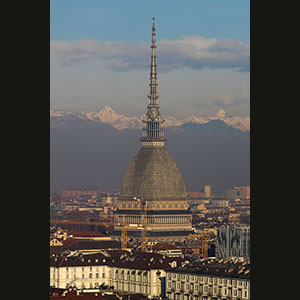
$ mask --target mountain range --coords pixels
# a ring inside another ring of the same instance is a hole
[[[104,188],[120,188],[123,177],[130,162],[141,146],[140,140],[141,134],[141,117],[128,117],[117,113],[108,106],[95,113],[77,113],[59,110],[50,110],[50,183],[53,189],[72,187],[95,187],[99,185]],[[174,159],[183,177],[187,190],[198,190],[206,184],[211,185],[214,192],[222,192],[226,189],[234,186],[250,184],[250,132],[246,124],[250,125],[250,118],[226,117],[226,112],[220,111],[214,116],[205,118],[193,116],[184,120],[178,120],[174,118],[164,116],[166,120],[165,137],[167,138],[166,147]]]
[[[101,109],[97,112],[79,113],[75,113],[67,111],[58,110],[50,109],[50,117],[61,116],[73,115],[79,118],[86,118],[86,119],[108,124],[119,130],[130,129],[142,129],[142,116],[137,117],[137,116],[130,117],[119,114],[109,106],[107,105]],[[212,120],[221,120],[227,124],[227,125],[242,131],[250,131],[250,117],[229,117],[223,109],[220,109],[215,115],[206,117],[197,116],[193,115],[185,119],[179,120],[173,117],[168,116],[164,116],[165,120],[165,127],[174,126],[180,126],[187,123],[201,124],[205,124]]]

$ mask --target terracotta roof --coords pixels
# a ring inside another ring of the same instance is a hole
[[[70,238],[67,239],[62,242],[63,244],[63,246],[68,246],[74,244],[78,242],[78,238],[77,240]]]
[[[84,240],[79,240],[78,242],[69,246],[68,249],[73,250],[82,250],[87,249],[85,250],[92,249],[120,249],[121,247],[121,245],[119,241],[111,240],[104,241]]]
[[[176,249],[180,249],[170,244],[166,243],[158,243],[151,248],[154,250],[161,250]]]

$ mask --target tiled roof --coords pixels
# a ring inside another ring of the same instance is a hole
[[[70,257],[62,256],[54,256],[50,257],[50,266],[53,267],[60,267],[81,266],[94,266],[103,265],[107,264],[107,257],[101,253],[97,253],[99,254],[95,254],[80,256],[68,256]]]
[[[177,200],[187,200],[187,195],[185,186],[180,172],[174,160],[165,147],[142,147],[134,157],[129,166],[123,179],[120,193],[119,200],[131,200],[135,197],[141,197],[145,192],[146,200],[150,201],[157,200],[168,200],[172,201]]]
[[[177,266],[187,260],[182,258],[176,257],[173,258],[162,255],[163,254],[144,252],[138,251],[131,253],[127,251],[119,250],[109,250],[102,253],[91,254],[87,255],[59,256],[57,255],[50,257],[50,266],[55,267],[83,266],[88,266],[107,265],[113,267],[148,270],[153,269],[167,269],[171,268],[173,261],[177,262]]]
[[[154,250],[163,250],[174,249],[178,249],[178,248],[170,244],[166,243],[158,243],[151,248]]]
[[[250,279],[250,261],[244,261],[244,262],[232,259],[202,259],[202,260],[194,262],[183,267],[174,268],[167,271],[169,272],[176,273],[182,273],[195,274],[199,275],[201,274],[211,276],[227,277],[232,278]]]
[[[123,268],[148,270],[153,269],[166,269],[171,267],[171,263],[175,261],[177,262],[177,265],[183,263],[184,259],[176,257],[175,258],[171,257],[163,256],[162,254],[137,251],[136,252],[122,255],[118,260],[112,260],[107,263],[111,266]]]
[[[68,249],[73,250],[82,250],[87,249],[85,250],[92,249],[120,249],[121,247],[121,245],[119,241],[111,240],[104,241],[84,240],[79,240],[78,242],[69,246]]]

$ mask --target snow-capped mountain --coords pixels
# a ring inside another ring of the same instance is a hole
[[[140,118],[134,117],[129,117],[116,113],[110,106],[106,105],[104,107],[97,112],[92,112],[86,113],[86,117],[91,120],[98,121],[109,124],[110,125],[116,128],[121,130],[124,129],[131,129],[140,128],[142,127],[141,116]]]
[[[77,113],[59,110],[51,109],[50,114],[51,117],[58,117],[74,115],[75,116],[82,119],[92,120],[94,121],[108,124],[119,130],[128,129],[142,129],[142,116],[138,117],[129,117],[119,114],[115,111],[110,107],[110,106],[106,105],[97,112]],[[226,112],[221,109],[216,114],[212,116],[204,117],[192,115],[191,117],[181,120],[177,120],[176,118],[167,116],[163,116],[165,119],[165,127],[173,126],[177,127],[187,123],[205,124],[212,120],[221,120],[231,127],[238,129],[242,131],[250,131],[250,117],[235,117],[227,116]]]

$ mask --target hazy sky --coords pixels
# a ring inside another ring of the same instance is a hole
[[[250,5],[249,0],[150,0],[50,0],[50,14],[51,85],[50,104],[52,108],[80,111],[96,111],[105,105],[111,105],[117,112],[129,115],[143,114],[146,110],[149,79],[151,51],[150,47],[151,37],[152,17],[156,18],[157,60],[159,101],[162,114],[181,118],[193,115],[213,115],[220,109],[224,109],[228,115],[239,116],[246,116],[250,114],[250,74],[249,70],[250,56]]]

